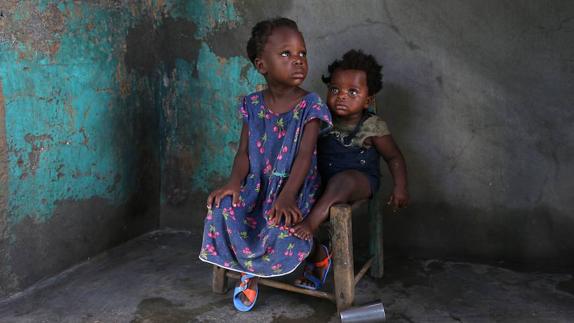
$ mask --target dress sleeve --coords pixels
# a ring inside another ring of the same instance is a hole
[[[313,119],[317,119],[321,120],[323,124],[322,128],[332,128],[332,122],[331,115],[328,108],[317,94],[311,93],[307,98],[300,103],[298,107],[302,114],[303,120],[303,124],[306,124]]]
[[[241,101],[238,110],[238,116],[244,123],[248,123],[249,115],[247,106],[246,101],[246,97],[242,97],[240,101]]]

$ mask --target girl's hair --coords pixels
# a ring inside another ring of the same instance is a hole
[[[256,58],[260,56],[269,37],[272,33],[275,28],[284,27],[290,28],[298,32],[300,32],[296,23],[292,20],[287,18],[281,17],[270,19],[258,22],[252,29],[251,36],[247,44],[247,54],[251,62],[254,63]]]
[[[355,50],[353,49],[344,54],[341,60],[336,60],[328,66],[328,76],[322,76],[322,81],[327,84],[331,83],[331,78],[334,71],[338,69],[345,70],[349,70],[351,69],[364,71],[367,77],[368,95],[371,96],[382,90],[382,80],[383,76],[382,71],[383,66],[377,63],[376,59],[371,55],[366,54],[359,50]]]

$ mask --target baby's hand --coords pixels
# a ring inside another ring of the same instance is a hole
[[[269,222],[274,225],[279,225],[283,216],[285,217],[285,226],[289,227],[293,225],[297,224],[303,220],[302,214],[300,210],[297,206],[295,198],[285,196],[284,194],[280,194],[271,209],[269,215]]]
[[[220,188],[210,193],[207,200],[207,208],[210,209],[215,201],[215,207],[219,207],[221,199],[227,195],[231,195],[233,200],[232,203],[233,207],[239,206],[239,194],[241,189],[239,184],[228,183]]]
[[[393,191],[387,204],[388,205],[393,207],[393,212],[396,212],[399,208],[403,208],[407,206],[409,201],[409,196],[408,192],[406,188],[394,187]]]

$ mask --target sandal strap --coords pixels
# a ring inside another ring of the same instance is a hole
[[[322,268],[324,268],[328,266],[331,255],[329,255],[322,260],[314,263],[315,267]]]
[[[240,287],[244,290],[248,288],[247,287],[250,281],[250,280],[254,277],[247,274],[243,274],[242,272],[240,279],[239,286]]]
[[[246,289],[242,291],[244,292],[242,292],[246,297],[249,301],[251,303],[253,303],[255,301],[257,294],[258,293],[254,290],[249,288]]]
[[[241,291],[246,297],[249,301],[251,303],[253,303],[256,299],[257,295],[257,291],[251,288],[248,288],[249,284],[249,283],[254,276],[247,274],[242,273],[241,275],[239,287],[240,287]]]
[[[327,267],[331,258],[331,254],[330,254],[328,249],[325,245],[321,245],[324,249],[327,254],[327,256],[323,259],[319,261],[314,263],[314,266],[319,268],[323,268]]]
[[[253,277],[253,276],[246,274],[242,273],[240,279],[240,285],[245,285],[249,283],[249,282]]]
[[[319,278],[315,276],[311,273],[305,273],[304,276],[307,280],[313,284],[313,288],[316,289],[317,289],[321,288],[322,282]]]

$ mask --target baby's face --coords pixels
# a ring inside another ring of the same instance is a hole
[[[370,103],[370,99],[368,94],[367,77],[366,73],[361,70],[355,70],[351,69],[347,70],[338,69],[333,72],[331,77],[331,81],[328,88],[327,100],[327,104],[332,114],[339,117],[353,117],[362,114],[364,109],[367,109]]]

